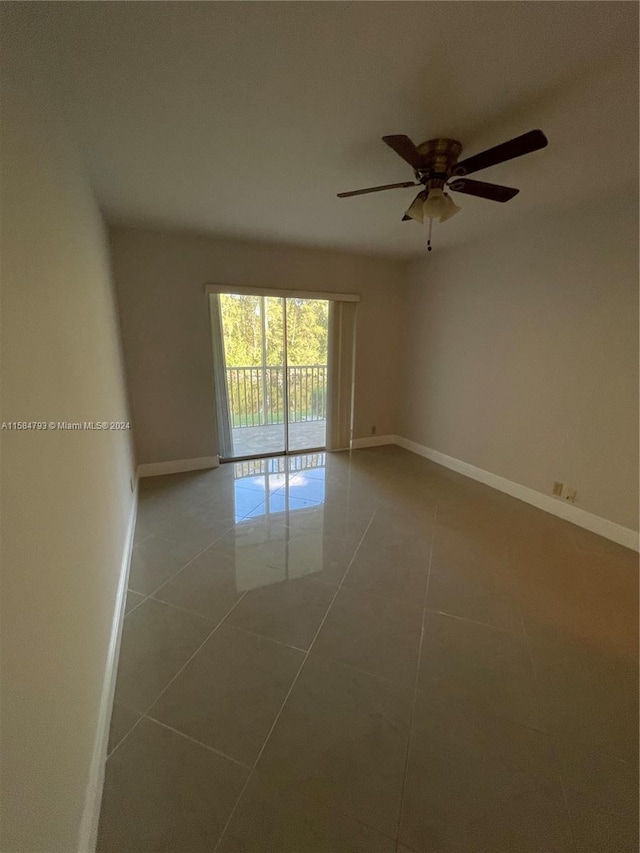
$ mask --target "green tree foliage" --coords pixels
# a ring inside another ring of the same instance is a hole
[[[220,301],[224,332],[226,362],[228,367],[261,366],[263,358],[262,311],[264,315],[266,333],[266,365],[279,366],[283,361],[283,308],[286,301],[280,298],[225,294],[220,294]],[[289,366],[327,364],[328,301],[290,298],[286,300],[287,322],[287,348]]]

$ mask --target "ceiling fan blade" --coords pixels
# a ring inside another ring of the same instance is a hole
[[[463,178],[457,178],[448,184],[448,188],[456,192],[464,193],[499,202],[507,202],[520,192],[518,189],[507,187],[500,185]]]
[[[388,135],[382,137],[382,140],[390,147],[404,160],[408,163],[415,169],[420,169],[423,163],[422,156],[418,151],[413,142],[405,135]]]
[[[341,198],[354,196],[376,192],[396,188],[403,188],[407,187],[418,186],[419,184],[410,180],[409,182],[396,183],[387,185],[383,185],[359,190],[340,193],[337,194],[337,197]]]
[[[534,130],[459,162],[453,169],[453,176],[463,176],[532,152],[547,146],[548,140],[540,130]]]

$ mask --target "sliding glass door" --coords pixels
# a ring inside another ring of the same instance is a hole
[[[327,356],[328,346],[328,304],[326,300],[277,297],[222,293],[209,297],[217,302],[212,307],[217,392],[218,426],[223,457],[233,459],[276,455],[326,447]],[[218,334],[222,341],[214,340]]]
[[[313,300],[288,297],[285,301],[286,323],[285,345],[287,366],[288,428],[288,450],[292,452],[326,447],[326,439],[328,329],[329,303],[324,300]]]

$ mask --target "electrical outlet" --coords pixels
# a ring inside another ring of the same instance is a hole
[[[553,487],[553,492],[552,490],[553,495],[560,496],[562,495],[563,489],[563,484],[559,482],[554,482]]]
[[[566,500],[571,503],[575,503],[577,497],[577,493],[576,489],[571,488],[567,488],[567,493],[565,497]]]
[[[377,431],[377,427],[375,425],[371,427],[371,435],[374,436],[375,436]]]

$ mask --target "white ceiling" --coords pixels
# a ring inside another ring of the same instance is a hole
[[[340,200],[335,192],[412,179],[411,169],[379,140],[383,134],[407,133],[416,143],[442,134],[460,139],[466,156],[539,126],[549,136],[549,148],[473,176],[521,188],[521,194],[505,206],[456,194],[464,212],[435,229],[435,245],[452,245],[502,228],[516,218],[530,218],[636,185],[638,146],[638,4],[622,2],[253,2],[69,3],[28,3],[28,33],[63,88],[65,109],[88,163],[98,196],[109,220],[403,255],[425,251],[421,226],[400,220],[416,191],[412,188]]]

